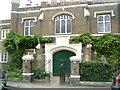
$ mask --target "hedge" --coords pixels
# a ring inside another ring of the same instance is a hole
[[[82,81],[86,81],[101,82],[108,82],[112,80],[112,72],[111,65],[105,62],[95,61],[85,61],[81,63],[80,64],[80,76],[81,76],[80,80]]]

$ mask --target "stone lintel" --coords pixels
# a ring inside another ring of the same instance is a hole
[[[23,76],[30,76],[34,74],[35,73],[22,73]]]
[[[76,75],[72,75],[68,78],[80,78],[80,76]]]
[[[70,56],[70,61],[81,61],[80,57],[76,56],[72,56],[71,58]]]
[[[33,60],[34,58],[35,57],[28,55],[26,55],[21,58],[24,60]]]

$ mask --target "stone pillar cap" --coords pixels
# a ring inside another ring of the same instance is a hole
[[[71,58],[70,56],[70,61],[81,61],[80,57],[78,56],[72,56]]]
[[[34,57],[30,55],[26,55],[21,58],[24,60],[33,60],[34,58]]]
[[[12,0],[11,3],[12,4],[20,4],[20,0]]]

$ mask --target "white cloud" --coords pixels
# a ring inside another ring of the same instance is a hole
[[[11,6],[11,0],[2,0],[0,3],[0,20],[9,19],[10,19]]]
[[[13,0],[2,0],[0,3],[0,20],[10,19],[11,17],[11,1]],[[49,1],[50,3],[50,0],[31,0],[33,3],[33,5],[40,4],[41,1]],[[28,0],[20,0],[20,4],[24,6],[26,5],[24,4],[26,4]]]

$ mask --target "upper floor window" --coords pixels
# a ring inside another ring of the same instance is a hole
[[[24,23],[24,35],[34,35],[34,20],[26,20]]]
[[[7,52],[4,52],[0,53],[1,58],[0,56],[0,62],[5,63],[7,63],[8,59],[8,53]]]
[[[6,39],[7,34],[9,33],[9,29],[3,29],[1,32],[1,39]]]
[[[68,15],[61,15],[56,17],[55,18],[55,33],[58,34],[70,34],[71,33],[72,25],[72,17]]]
[[[109,19],[111,19],[109,14],[105,14],[107,15],[99,15],[97,16],[98,24],[98,33],[110,33],[111,31],[111,20]]]

